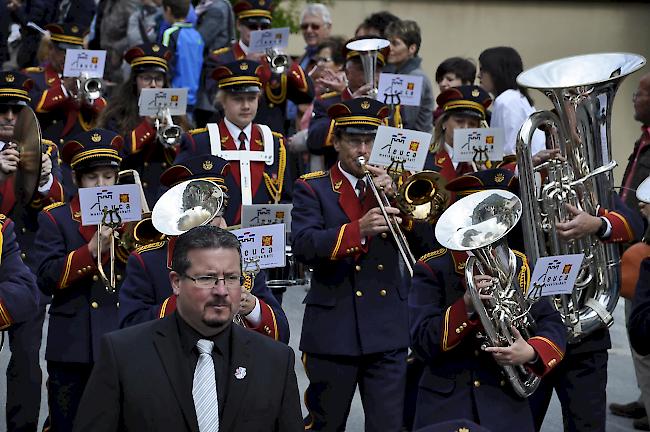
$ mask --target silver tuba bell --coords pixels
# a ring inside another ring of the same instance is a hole
[[[278,74],[283,74],[289,65],[290,61],[289,56],[281,52],[275,48],[269,48],[265,50],[266,55],[266,59],[269,65],[272,72]]]
[[[371,84],[371,89],[367,95],[371,98],[376,98],[378,91],[378,83],[376,79],[377,63],[377,58],[380,50],[390,45],[389,41],[385,39],[375,38],[370,38],[366,39],[360,39],[352,41],[346,44],[346,48],[350,50],[359,52],[362,64],[366,84]]]
[[[483,346],[492,346],[499,347],[511,345],[515,339],[511,329],[514,325],[525,340],[531,337],[535,327],[535,322],[529,312],[530,304],[519,286],[517,277],[518,267],[515,254],[508,246],[504,237],[516,225],[522,214],[522,203],[516,195],[504,190],[487,190],[472,194],[459,200],[448,208],[439,219],[435,229],[436,238],[441,245],[451,250],[470,251],[474,254],[468,258],[465,268],[465,279],[474,307],[480,318],[485,334],[480,333],[476,336],[483,340]],[[522,365],[506,365],[502,367],[515,392],[522,397],[529,397],[539,385],[540,379]],[[479,292],[474,283],[474,276],[477,271],[481,274],[493,276],[494,284],[489,292]],[[492,299],[485,301],[480,298],[480,294],[490,294]]]
[[[566,204],[570,204],[593,215],[597,214],[598,208],[611,208],[613,184],[612,169],[617,165],[611,158],[611,112],[615,94],[623,78],[645,65],[643,56],[625,53],[602,53],[571,57],[548,62],[521,73],[516,80],[520,86],[539,90],[550,99],[557,113],[542,111],[532,114],[520,130],[517,145],[517,158],[524,215],[522,222],[527,256],[532,268],[539,257],[583,253],[585,257],[572,295],[555,296],[553,305],[560,312],[569,332],[569,341],[576,341],[599,328],[611,326],[613,320],[611,314],[618,300],[620,259],[617,245],[604,243],[594,236],[571,241],[564,241],[558,237],[554,224],[568,220]],[[540,127],[546,130],[548,148],[560,149],[560,156],[536,167],[532,165],[531,143],[533,132]],[[536,177],[542,178],[541,185],[536,185]]]

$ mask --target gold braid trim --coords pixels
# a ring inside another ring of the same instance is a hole
[[[253,286],[253,282],[254,278],[253,276],[249,274],[245,274],[244,277],[244,281],[242,285],[243,288],[247,290],[245,291],[251,292]]]
[[[430,252],[422,256],[418,261],[420,261],[425,262],[431,259],[444,255],[447,251],[447,249],[443,247],[436,250]]]
[[[277,177],[274,181],[265,171],[263,174],[264,180],[268,191],[275,203],[279,203],[281,195],[283,186],[284,174],[286,166],[286,150],[284,147],[282,138],[280,139],[279,146],[279,157]]]
[[[286,100],[287,90],[287,77],[284,73],[281,77],[281,82],[280,86],[281,90],[279,95],[276,96],[272,91],[271,87],[268,83],[265,87],[265,93],[269,102],[273,103],[277,105],[280,104]]]

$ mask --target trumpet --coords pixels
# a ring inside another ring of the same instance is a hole
[[[81,98],[90,105],[96,100],[100,98],[103,85],[100,79],[96,78],[89,78],[85,72],[77,79],[77,88],[81,94],[80,98]]]
[[[266,51],[266,59],[269,64],[270,68],[273,73],[281,74],[285,72],[290,62],[289,56],[280,52],[280,51],[275,48],[267,48]]]
[[[171,148],[177,145],[180,141],[182,130],[180,126],[174,124],[169,107],[167,107],[158,111],[158,114],[155,120],[155,125],[158,140],[167,148]]]
[[[409,247],[408,242],[395,217],[388,215],[386,211],[386,207],[390,206],[388,199],[383,191],[379,191],[374,184],[372,176],[366,167],[366,162],[365,157],[359,156],[357,159],[358,166],[364,169],[366,182],[371,189],[382,213],[388,225],[390,233],[396,243],[399,252],[411,276],[413,276],[413,267],[416,261]]]

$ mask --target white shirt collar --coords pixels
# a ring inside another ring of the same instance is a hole
[[[341,165],[340,161],[336,163],[338,163],[338,167],[339,169],[347,180],[348,180],[356,194],[359,195],[359,191],[355,188],[359,179],[365,182],[365,179],[360,179],[344,170]]]
[[[452,147],[445,142],[445,149],[453,165],[454,169],[456,169],[459,163],[453,161],[453,153],[454,155],[453,147]]]
[[[246,149],[250,151],[250,144],[252,129],[252,123],[249,123],[243,130],[230,121],[226,118],[224,118],[225,124],[236,145],[239,146],[239,134],[243,131],[246,136]]]
[[[249,47],[240,40],[238,42],[240,47],[246,56],[247,55],[249,54]]]

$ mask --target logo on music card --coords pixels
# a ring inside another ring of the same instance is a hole
[[[416,141],[411,141],[410,145],[409,146],[409,150],[413,152],[417,152],[417,151],[419,147],[419,143]]]
[[[129,198],[129,194],[121,194],[120,193],[119,198],[120,203],[129,203],[130,199]]]
[[[572,266],[571,264],[564,265],[562,273],[564,274],[568,274],[571,270]]]
[[[273,237],[269,235],[270,236],[262,236],[262,246],[272,246]]]

